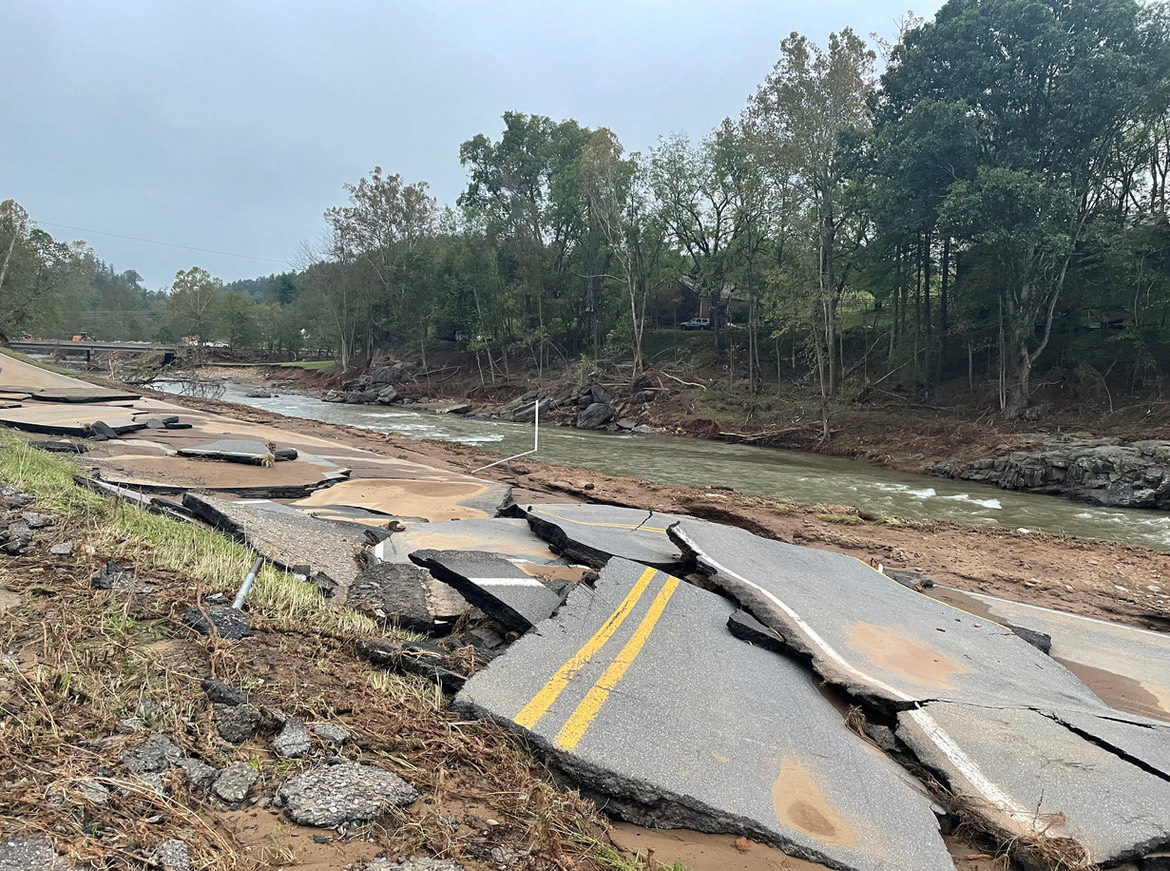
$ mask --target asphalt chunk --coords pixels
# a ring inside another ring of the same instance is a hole
[[[604,566],[611,557],[619,557],[667,571],[680,572],[683,567],[683,558],[678,549],[667,537],[667,528],[683,519],[680,515],[662,514],[646,510],[600,505],[558,503],[523,506],[519,509],[527,520],[532,530],[549,544],[553,551],[564,557],[597,568]]]
[[[556,614],[520,639],[467,682],[454,703],[464,713],[493,719],[525,736],[549,755],[553,764],[616,815],[642,824],[741,834],[777,846],[789,854],[843,869],[953,869],[927,796],[912,784],[903,770],[845,728],[840,713],[820,694],[803,665],[733,638],[725,625],[736,607],[719,596],[625,559],[611,559],[593,588],[578,586]]]
[[[695,559],[700,570],[764,624],[776,630],[796,653],[809,657],[820,676],[894,711],[936,698],[976,704],[1095,709],[1103,704],[1074,674],[1002,625],[949,606],[900,585],[853,557],[758,537],[740,529],[684,520],[669,530],[673,540]]]
[[[1052,865],[1063,849],[1069,861],[1085,854],[1091,863],[1107,865],[1141,857],[1170,845],[1170,817],[1163,810],[1170,806],[1170,784],[1095,742],[1087,740],[1043,712],[1019,708],[999,709],[939,702],[899,714],[897,734],[926,766],[942,775],[959,802],[977,803],[979,813],[1015,835],[1017,854],[1040,844]],[[962,753],[952,753],[935,738],[944,733]]]
[[[453,587],[469,602],[510,629],[524,633],[541,621],[549,617],[561,603],[561,597],[537,579],[500,556],[476,551],[439,550],[423,550],[409,554],[412,561],[428,570],[437,578]]]

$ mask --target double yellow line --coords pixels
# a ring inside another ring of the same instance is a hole
[[[612,691],[640,652],[680,581],[671,575],[666,581],[632,635],[567,720],[555,739],[556,746],[562,749],[573,749],[584,736]],[[639,602],[657,571],[648,567],[617,608],[593,636],[568,660],[558,670],[513,720],[518,724],[531,730],[546,713],[569,683],[617,631]]]

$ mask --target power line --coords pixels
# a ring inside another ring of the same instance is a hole
[[[291,265],[287,261],[270,258],[226,252],[183,245],[100,231],[52,222],[38,220],[34,223],[45,225],[143,243],[175,248],[198,252],[281,264],[287,266]]]

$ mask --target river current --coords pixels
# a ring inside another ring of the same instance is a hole
[[[945,520],[975,526],[1000,526],[1025,533],[1046,532],[1119,542],[1170,551],[1170,513],[1106,508],[1076,503],[1056,497],[1018,493],[987,486],[895,472],[858,461],[798,452],[668,436],[594,432],[554,426],[541,426],[539,451],[533,459],[581,467],[595,472],[702,488],[721,487],[800,502],[853,505],[864,511],[915,519]],[[242,387],[230,383],[218,398],[294,417],[354,426],[421,439],[435,439],[475,445],[506,456],[532,449],[533,425],[413,411],[409,406],[374,406],[327,403],[309,396],[283,393],[269,398],[249,398]],[[179,385],[155,385],[175,392]]]

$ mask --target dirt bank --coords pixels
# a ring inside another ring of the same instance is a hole
[[[862,516],[851,506],[807,506],[719,489],[700,489],[604,475],[526,458],[482,473],[516,488],[516,501],[545,497],[601,502],[663,512],[681,512],[736,525],[763,535],[849,554],[876,565],[919,572],[940,584],[1163,631],[1170,629],[1170,555],[1134,547],[1050,535],[961,526],[952,523],[903,521]],[[214,400],[166,397],[186,406],[229,412],[235,417],[337,439],[355,445],[463,471],[474,469],[499,457],[477,448],[443,442],[421,441],[359,429],[294,418]]]

